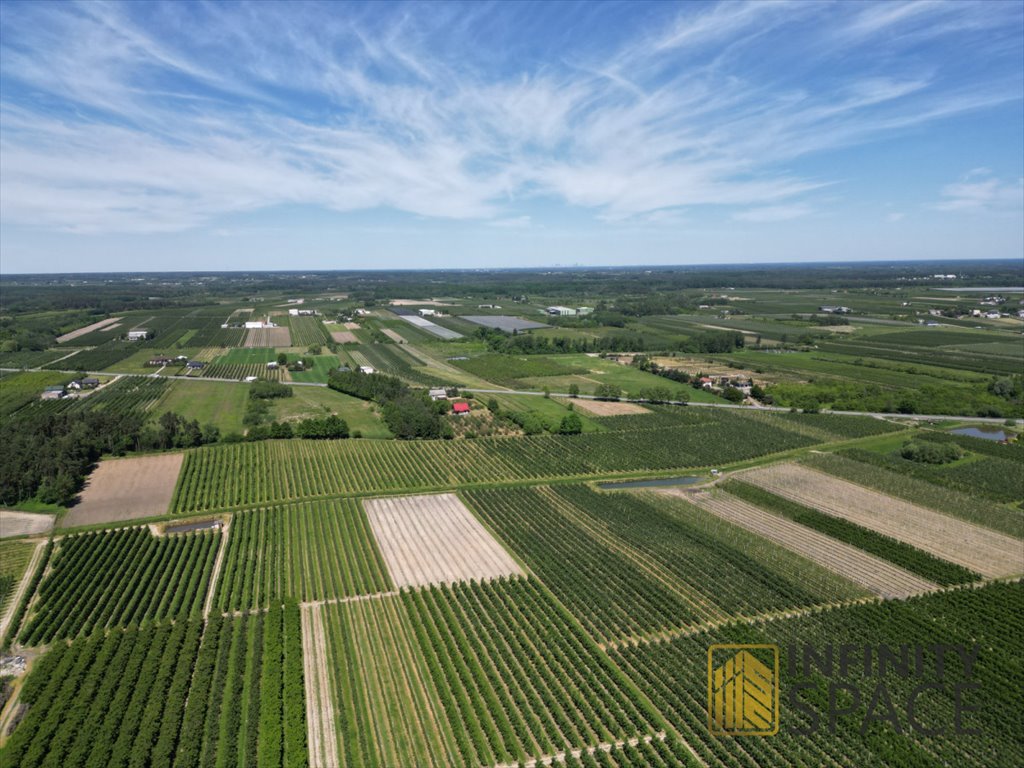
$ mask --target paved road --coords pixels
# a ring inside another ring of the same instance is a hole
[[[837,410],[822,409],[821,413],[840,415],[855,415],[875,417],[880,419],[895,418],[923,421],[946,421],[951,420],[987,424],[1004,424],[1006,420],[1002,418],[924,414],[910,414]],[[87,375],[122,376],[132,376],[191,381],[230,382],[240,383],[240,380],[197,376],[157,376],[153,374],[145,374],[109,371],[85,371]],[[789,412],[790,408],[770,406],[751,406],[728,403],[686,402],[686,406],[701,407],[726,408],[770,412]],[[528,390],[461,388],[461,391],[485,394],[544,396],[543,392]],[[590,395],[581,395],[571,396],[567,393],[550,392],[547,396],[556,397],[596,400],[601,398]],[[83,372],[72,370],[0,368],[0,371],[13,372],[24,370],[76,373]],[[287,381],[282,383],[292,386],[326,387],[327,383]],[[623,402],[645,403],[646,401],[637,399],[619,398]],[[680,405],[685,403],[673,401],[668,404]],[[1017,420],[1017,424],[1024,424],[1024,420]]]

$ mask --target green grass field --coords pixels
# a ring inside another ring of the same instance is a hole
[[[351,432],[359,430],[364,438],[379,439],[391,438],[392,434],[376,414],[373,407],[370,403],[328,388],[292,386],[293,397],[274,400],[271,413],[273,419],[289,421],[315,417],[320,418],[330,414],[337,414],[347,422]]]
[[[166,394],[152,411],[154,420],[164,413],[172,411],[190,420],[195,418],[201,425],[212,424],[218,427],[223,435],[233,432],[243,433],[242,421],[248,399],[249,386],[236,382],[184,381],[172,380]]]

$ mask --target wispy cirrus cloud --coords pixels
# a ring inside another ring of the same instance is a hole
[[[571,29],[569,10],[556,5],[542,11],[560,17],[534,19],[511,6],[290,4],[127,4],[92,3],[11,5],[3,15],[0,203],[4,220],[81,233],[173,231],[202,225],[221,216],[290,203],[342,212],[386,208],[428,217],[487,221],[499,227],[526,221],[517,204],[539,199],[590,211],[601,221],[667,221],[659,211],[718,205],[742,222],[780,221],[810,214],[815,192],[837,180],[793,169],[800,158],[889,137],[940,119],[1020,99],[1020,80],[1012,68],[994,67],[984,78],[965,81],[936,54],[928,58],[917,47],[922,37],[962,35],[967,46],[983,28],[999,57],[1014,53],[1014,42],[993,32],[1020,18],[1019,7],[928,4],[725,3],[708,6],[659,6],[660,17],[645,26],[613,6],[588,7],[602,33],[596,40],[569,34],[534,41],[532,29]],[[881,68],[872,46],[884,41],[891,57],[905,46],[914,55]],[[778,51],[782,34],[792,61],[783,71],[765,66],[766,53]],[[950,193],[946,206],[971,198]],[[838,55],[844,66],[821,71]],[[521,25],[523,36],[500,32]]]
[[[1024,177],[1013,181],[1005,181],[995,177],[989,168],[977,168],[968,172],[958,181],[944,186],[940,192],[942,199],[931,206],[939,211],[998,213],[1012,212],[1016,213],[1024,209]]]

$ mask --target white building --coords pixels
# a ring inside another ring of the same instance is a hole
[[[366,365],[359,367],[360,372],[364,374],[371,374],[375,373],[375,369],[372,366]]]
[[[429,389],[429,395],[432,400],[442,400],[447,399],[447,394],[444,388]]]
[[[128,331],[127,338],[129,341],[144,340],[149,337],[149,331],[144,329],[139,329],[137,330],[132,330]]]
[[[574,316],[577,314],[577,310],[569,307],[561,306],[550,306],[546,308],[546,312],[550,315],[565,316]]]
[[[429,308],[420,308],[418,311],[419,315],[423,317],[432,316],[437,316],[437,311],[433,309]]]

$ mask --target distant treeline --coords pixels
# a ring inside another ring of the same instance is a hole
[[[621,332],[604,335],[596,338],[586,338],[559,336],[540,336],[529,332],[512,334],[495,329],[481,328],[475,332],[476,337],[485,341],[491,351],[504,354],[517,355],[570,353],[672,351],[691,353],[726,353],[744,347],[744,335],[736,331],[713,331],[703,332],[665,344],[664,339],[648,339],[644,334],[637,332]]]

